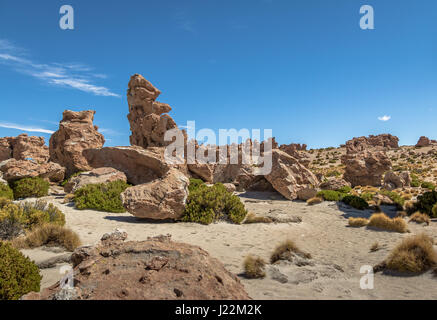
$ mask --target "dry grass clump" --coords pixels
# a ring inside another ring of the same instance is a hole
[[[246,277],[253,279],[257,279],[266,277],[265,270],[265,261],[261,258],[250,255],[245,258],[243,265]]]
[[[410,217],[409,222],[415,222],[419,224],[424,223],[429,226],[430,222],[430,220],[429,216],[420,212],[416,212]]]
[[[270,261],[272,264],[280,260],[290,260],[290,254],[293,253],[307,259],[311,259],[311,255],[308,253],[304,252],[298,248],[292,240],[286,240],[286,241],[276,247],[271,256]]]
[[[45,224],[35,228],[23,238],[18,238],[12,241],[12,245],[16,248],[20,249],[33,248],[44,246],[59,246],[64,248],[69,251],[73,251],[81,245],[80,239],[78,235],[73,231],[67,228],[60,226],[52,224]]]
[[[315,197],[308,199],[306,203],[308,204],[306,205],[313,205],[322,203],[324,200],[323,198],[319,197]]]
[[[416,207],[416,201],[410,200],[408,201],[406,201],[404,205],[404,210],[409,213],[410,213],[414,211]]]
[[[394,232],[404,233],[408,231],[407,224],[403,218],[397,217],[392,219],[383,213],[376,213],[371,216],[369,220],[368,226],[390,231],[396,231]]]
[[[352,217],[348,219],[349,225],[349,226],[354,227],[363,227],[367,225],[369,221],[368,219],[362,218],[354,218]]]
[[[425,234],[421,234],[404,239],[391,253],[385,263],[386,268],[401,272],[423,272],[428,270],[433,267],[437,266],[437,253],[433,247],[433,239],[429,236]]]
[[[407,216],[408,215],[407,212],[403,211],[398,211],[396,217],[400,217],[403,218]]]
[[[255,214],[251,212],[249,212],[246,217],[243,223],[245,224],[264,223],[271,223],[274,221],[268,217],[258,216]]]
[[[375,252],[381,249],[381,247],[379,243],[377,242],[375,242],[375,244],[374,242],[370,248],[370,251],[373,252]]]

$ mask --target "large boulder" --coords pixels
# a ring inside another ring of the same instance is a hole
[[[343,178],[350,183],[353,187],[358,185],[363,186],[367,185],[370,186],[381,186],[382,177],[385,172],[391,169],[391,161],[384,152],[370,150],[367,150],[356,153],[350,153],[342,156],[342,162],[345,166],[345,171]]]
[[[340,189],[344,187],[350,187],[351,185],[350,183],[341,178],[337,178],[333,177],[335,178],[330,178],[326,181],[320,184],[320,188],[323,190],[331,190],[335,191]]]
[[[140,146],[144,148],[153,147],[161,147],[169,145],[172,142],[164,141],[165,132],[171,129],[178,129],[175,121],[167,113],[171,111],[171,107],[167,104],[162,103],[155,101],[161,92],[142,76],[137,73],[131,77],[128,87],[127,98],[129,106],[129,110],[128,119],[130,124],[131,134],[130,139],[131,145]]]
[[[16,137],[10,137],[0,138],[0,162],[8,159],[13,158],[17,160],[32,160],[38,163],[47,163],[49,159],[49,148],[45,145],[45,141],[43,137],[29,136],[26,134],[22,134]]]
[[[31,293],[24,296],[21,300],[53,300],[57,299],[90,300],[246,300],[250,299],[239,279],[224,268],[223,264],[199,247],[171,241],[170,236],[159,236],[143,241],[132,241],[126,242],[110,237],[94,246],[80,247],[73,253],[72,258],[74,269],[74,287],[61,289],[59,282],[39,293]]]
[[[89,164],[94,168],[109,167],[114,168],[126,174],[128,181],[134,185],[138,185],[150,182],[154,180],[163,177],[170,170],[170,166],[166,163],[164,155],[164,148],[150,148],[146,149],[136,146],[132,146],[130,147],[107,147],[100,149],[89,149],[84,151],[83,154]]]
[[[431,145],[431,140],[425,136],[421,136],[418,141],[416,145],[414,146],[419,147],[426,147]]]
[[[87,185],[92,184],[96,184],[107,183],[120,180],[126,182],[127,178],[124,173],[113,168],[107,167],[100,168],[94,169],[88,172],[84,172],[72,178],[65,184],[64,189],[66,193],[73,193],[77,190]]]
[[[22,160],[10,159],[1,163],[0,170],[3,174],[3,179],[9,182],[25,178],[34,177],[40,177],[48,180],[51,182],[60,182],[64,180],[65,174],[65,168],[56,163],[52,162],[38,164],[33,161],[27,160]]]
[[[83,155],[83,150],[94,148],[101,148],[104,144],[105,140],[102,134],[98,132],[98,127],[93,125],[95,111],[83,111],[77,112],[66,110],[63,114],[63,118],[59,125],[59,129],[51,136],[49,149],[50,153],[50,160],[60,164],[66,168],[66,174],[69,176],[75,172],[84,171],[88,171],[92,169]]]
[[[270,182],[274,189],[284,196],[286,198],[290,200],[295,200],[298,196],[299,191],[310,188],[314,188],[318,186],[319,182],[316,176],[303,165],[297,159],[278,149],[271,150],[272,160],[272,172],[264,177]]]
[[[411,182],[410,176],[409,172],[405,171],[398,174],[392,171],[388,171],[384,176],[384,183],[383,185],[385,189],[389,190],[393,190],[398,188],[409,187]]]
[[[165,177],[143,184],[128,188],[121,195],[122,202],[127,211],[138,218],[145,218],[157,220],[174,219],[180,219],[183,215],[188,194],[188,190],[189,180],[186,175],[176,169],[171,169]]]

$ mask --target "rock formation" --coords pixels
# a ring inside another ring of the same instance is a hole
[[[38,164],[32,161],[24,160],[20,160],[10,159],[1,163],[0,170],[3,174],[3,179],[9,182],[25,178],[34,177],[40,177],[48,180],[51,182],[60,182],[64,180],[65,174],[65,168],[56,163],[51,162],[47,163]]]
[[[344,187],[350,186],[352,185],[343,179],[333,177],[335,178],[331,178],[324,182],[320,184],[320,188],[323,190],[331,190],[335,191],[340,189]]]
[[[171,107],[169,105],[155,101],[161,92],[142,76],[137,73],[131,77],[128,87],[127,99],[129,106],[129,111],[128,118],[132,134],[130,138],[131,145],[139,146],[144,148],[153,147],[162,147],[172,143],[164,141],[164,135],[168,129],[177,129],[176,123],[167,113],[171,111]]]
[[[179,219],[183,216],[186,202],[188,195],[188,191],[189,179],[182,173],[176,169],[172,169],[162,178],[151,181],[151,182],[128,188],[120,195],[124,206],[128,212],[139,218],[145,218],[157,220],[173,219],[175,220]]]
[[[409,187],[411,182],[410,175],[407,171],[397,174],[392,171],[388,171],[384,176],[384,182],[383,187],[388,190],[393,190],[398,188]]]
[[[425,136],[421,136],[418,141],[416,145],[414,146],[419,147],[426,147],[431,145],[431,140]]]
[[[307,168],[310,162],[311,161],[309,157],[304,151],[306,151],[308,145],[304,144],[290,144],[288,145],[282,145],[279,147],[279,151],[280,150],[299,160],[299,162],[303,164]]]
[[[147,183],[164,176],[170,169],[170,165],[167,164],[164,157],[164,148],[150,148],[146,149],[136,146],[132,146],[130,147],[107,147],[100,149],[89,149],[84,151],[83,154],[87,161],[93,168],[110,167],[114,168],[126,174],[129,183],[136,185]]]
[[[61,289],[58,283],[40,293],[31,293],[24,296],[21,300],[52,300],[65,298],[81,300],[245,300],[250,299],[239,279],[224,268],[223,264],[199,247],[171,241],[169,236],[161,236],[150,238],[146,241],[134,241],[124,242],[117,237],[110,235],[95,246],[81,247],[76,249],[72,256],[72,260],[74,268],[74,289]],[[62,294],[66,290],[71,290],[70,294]]]
[[[22,134],[16,137],[10,137],[0,138],[0,161],[2,161],[13,158],[17,160],[32,160],[37,163],[47,163],[49,159],[49,148],[45,145],[45,141],[43,137],[29,136],[26,134]]]
[[[399,148],[398,141],[399,143],[399,138],[390,134],[381,134],[376,136],[372,135],[368,137],[364,137],[354,138],[346,142],[346,146],[348,153],[358,152],[366,150],[370,148],[374,148],[379,150],[383,150],[394,149]]]
[[[91,171],[82,173],[77,176],[73,177],[65,184],[64,189],[66,193],[73,193],[77,190],[89,184],[94,184],[107,183],[120,180],[126,182],[127,178],[124,173],[113,168],[107,167],[100,168],[94,169]]]
[[[83,155],[83,150],[94,148],[101,148],[105,141],[103,135],[98,132],[98,127],[93,125],[95,111],[83,111],[77,112],[66,110],[63,114],[63,118],[59,125],[59,129],[51,136],[49,149],[50,153],[50,160],[66,167],[66,172],[67,176],[80,171],[88,171],[92,169]]]
[[[295,158],[280,150],[274,149],[272,152],[272,172],[264,177],[270,182],[274,189],[281,193],[286,198],[290,200],[295,200],[298,196],[299,191],[310,188],[316,188],[319,184],[319,182],[315,175],[304,166]]]

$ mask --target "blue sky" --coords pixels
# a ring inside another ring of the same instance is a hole
[[[26,130],[34,130],[28,134],[50,137],[50,131],[56,130],[63,110],[96,110],[95,122],[101,129],[107,140],[106,145],[128,145],[130,133],[127,112],[126,89],[130,76],[135,73],[142,74],[163,92],[158,100],[172,105],[171,115],[181,127],[189,120],[196,120],[196,129],[245,128],[272,129],[278,143],[305,142],[311,147],[336,146],[353,137],[387,132],[398,136],[403,144],[414,144],[422,134],[436,139],[437,101],[437,2],[433,0],[361,0],[249,0],[105,1],[101,0],[25,1],[1,0],[0,5],[0,136],[15,136]],[[75,30],[59,29],[59,8],[66,3],[75,9]],[[375,11],[375,30],[360,30],[360,6],[372,5]]]

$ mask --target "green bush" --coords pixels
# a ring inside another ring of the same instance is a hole
[[[421,184],[420,180],[418,179],[417,175],[413,174],[411,174],[411,184],[410,182],[411,187],[419,187]]]
[[[32,197],[40,197],[47,196],[50,185],[47,181],[39,177],[34,177],[32,178],[26,178],[16,181],[11,184],[13,190],[14,198],[17,199]]]
[[[379,193],[388,197],[400,207],[403,207],[405,203],[405,199],[399,194],[395,192],[383,189],[379,191]]]
[[[434,191],[435,189],[435,185],[433,183],[429,182],[423,182],[421,185],[422,188],[428,189]]]
[[[335,190],[341,193],[346,194],[351,193],[349,192],[353,189],[349,186],[342,186],[344,187],[340,187],[342,188]]]
[[[244,205],[238,197],[227,191],[225,187],[219,183],[211,187],[201,184],[191,190],[188,197],[184,217],[181,219],[186,222],[194,222],[204,224],[210,224],[221,219],[229,220],[234,223],[241,223],[247,215]]]
[[[367,201],[360,197],[352,195],[346,195],[342,200],[343,202],[352,207],[357,209],[362,210],[366,209],[369,207],[369,203],[368,205]]]
[[[12,189],[7,185],[2,183],[0,183],[0,198],[4,198],[11,199],[11,201],[14,197]]]
[[[42,278],[39,272],[37,265],[18,251],[19,250],[13,248],[10,244],[6,243],[0,242],[0,300],[17,300],[22,296],[30,292],[40,292],[40,283]]]
[[[431,191],[423,194],[417,197],[416,208],[416,210],[421,211],[419,212],[425,213],[432,217],[433,213],[433,208],[437,203],[437,192],[435,191]]]
[[[65,186],[71,179],[78,176],[84,172],[85,171],[80,171],[78,172],[77,172],[73,174],[69,177],[65,179],[64,180],[61,184],[61,186]]]
[[[433,206],[432,211],[432,213],[434,218],[437,218],[437,203]]]
[[[191,178],[190,181],[189,188],[188,186],[189,192],[190,192],[198,189],[199,187],[204,186],[205,186],[205,184],[202,180],[198,179]]]
[[[346,195],[342,193],[337,191],[329,190],[323,190],[317,193],[318,198],[319,197],[321,197],[326,201],[341,201],[341,199]]]
[[[75,207],[81,210],[90,209],[107,212],[120,213],[125,212],[120,196],[129,186],[126,182],[120,180],[112,182],[99,184],[89,184],[75,191],[74,196]]]
[[[361,199],[362,197],[365,201],[369,201],[373,200],[374,194],[370,192],[365,192],[361,194]]]
[[[0,199],[0,238],[3,239],[8,240],[12,239],[20,234],[22,230],[30,229],[47,223],[61,226],[65,226],[65,216],[62,211],[52,204],[47,204],[47,202],[39,200],[34,202],[27,202],[23,204],[16,204],[3,198],[4,199]]]

